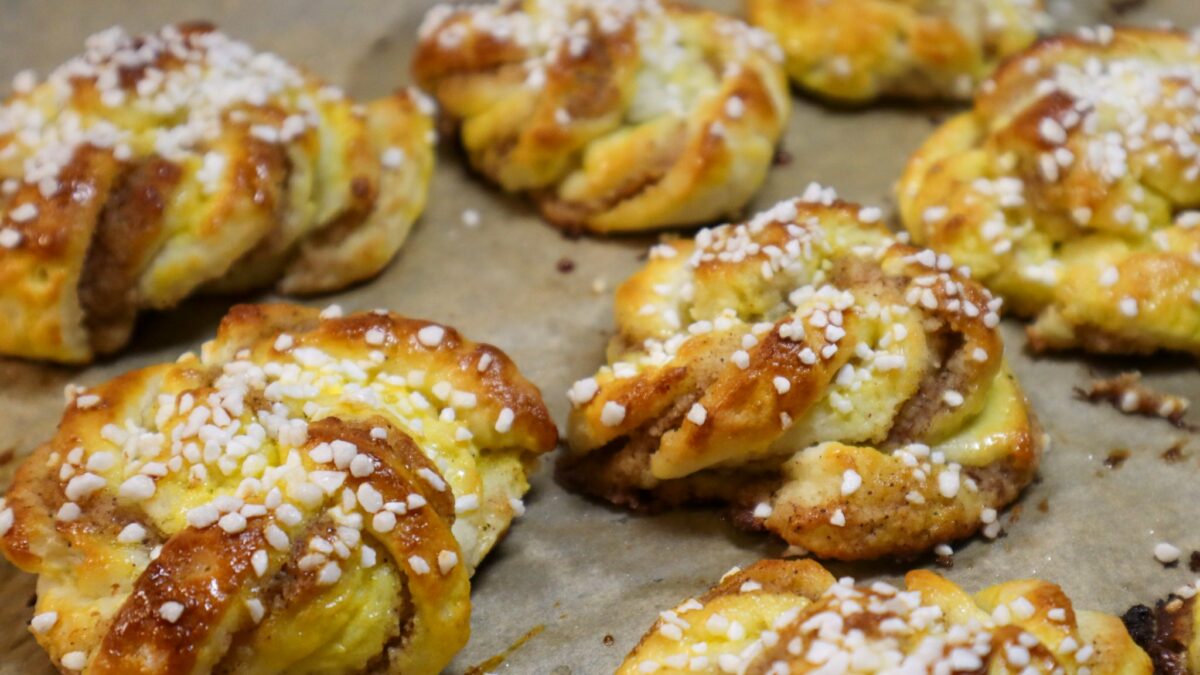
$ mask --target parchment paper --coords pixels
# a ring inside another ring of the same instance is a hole
[[[1080,606],[1120,613],[1133,603],[1151,601],[1195,576],[1183,565],[1167,570],[1151,556],[1154,543],[1169,540],[1188,552],[1200,546],[1200,439],[1161,420],[1123,416],[1111,408],[1080,402],[1071,391],[1093,375],[1140,367],[1150,385],[1200,401],[1200,374],[1187,359],[1118,360],[1069,356],[1035,359],[1026,354],[1020,323],[1004,322],[1010,359],[1053,443],[1037,483],[1027,490],[1016,509],[1003,515],[1008,534],[996,542],[962,541],[947,576],[973,590],[1000,580],[1037,575],[1061,584]],[[702,591],[729,568],[782,552],[778,542],[737,532],[714,511],[694,510],[649,517],[632,515],[565,492],[552,481],[548,461],[535,479],[526,514],[480,570],[473,583],[473,637],[450,670],[459,674],[501,652],[531,631],[538,631],[493,670],[500,673],[610,673],[660,611]],[[542,222],[524,201],[500,194],[466,172],[452,143],[443,143],[429,206],[405,248],[384,274],[373,282],[311,303],[337,302],[350,310],[383,307],[452,324],[469,336],[503,347],[540,388],[560,426],[567,412],[564,390],[598,366],[611,325],[611,288],[640,265],[639,256],[653,238],[569,240]],[[429,0],[238,0],[170,2],[71,0],[11,0],[0,4],[0,82],[29,66],[43,73],[80,50],[85,36],[119,22],[132,30],[148,30],[170,21],[205,18],[236,36],[304,65],[365,98],[409,82],[408,62],[412,41]],[[774,169],[751,210],[799,193],[810,180],[834,186],[847,198],[891,207],[890,190],[907,156],[952,108],[889,106],[860,110],[832,110],[798,96],[784,145],[793,160]],[[172,358],[210,337],[231,298],[191,300],[178,310],[144,317],[131,348],[117,358],[81,370],[0,360],[0,488],[5,487],[19,459],[54,431],[66,383],[96,384],[129,369]],[[0,561],[0,675],[50,673],[53,668],[27,632],[34,578]],[[1059,2],[1054,11],[1071,24],[1099,22],[1200,24],[1200,4],[1195,0],[1149,0],[1141,2]],[[890,579],[925,561],[833,567],[836,573]],[[1105,468],[1104,459],[1117,448],[1132,452],[1120,469]],[[476,229],[463,225],[462,212],[472,207],[484,216]],[[712,0],[706,4],[738,14],[738,0]],[[1159,456],[1174,445],[1185,458],[1170,464]],[[576,265],[568,274],[556,269],[564,257]],[[1186,421],[1200,423],[1194,410]]]

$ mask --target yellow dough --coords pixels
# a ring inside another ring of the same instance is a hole
[[[747,0],[746,5],[751,22],[775,34],[785,52],[788,74],[801,87],[822,97],[843,102],[864,102],[881,97],[964,99],[1007,57],[1029,46],[1050,23],[1040,0]]]
[[[916,554],[981,529],[996,536],[996,510],[1011,502],[1035,474],[1043,441],[1022,393],[1005,362],[997,326],[999,301],[951,266],[948,258],[896,242],[881,222],[880,211],[837,200],[830,190],[812,186],[802,199],[782,202],[745,223],[703,230],[692,240],[673,240],[652,249],[649,263],[617,289],[615,306],[617,333],[609,345],[607,366],[571,387],[570,452],[559,460],[558,472],[571,487],[636,509],[714,501],[730,503],[741,526],[767,530],[824,558],[859,559]]]
[[[431,11],[423,25],[413,67],[418,83],[436,97],[446,114],[459,125],[462,143],[474,168],[509,192],[529,192],[548,221],[565,228],[611,233],[706,223],[736,213],[762,185],[791,106],[778,48],[769,36],[737,20],[714,13],[657,1],[523,0],[460,7],[440,6]]]
[[[983,88],[972,111],[952,119],[939,128],[910,161],[897,190],[902,219],[915,241],[949,254],[1006,301],[1006,307],[1016,315],[1035,319],[1027,331],[1034,350],[1079,348],[1093,352],[1127,354],[1172,350],[1200,354],[1200,131],[1200,41],[1181,32],[1102,29],[1052,39],[1011,60]]]
[[[468,639],[470,610],[469,577],[523,507],[521,500],[539,455],[554,449],[557,433],[538,391],[497,348],[468,341],[451,328],[381,312],[348,316],[287,305],[244,305],[231,309],[214,341],[174,362],[133,371],[95,388],[74,392],[56,435],[24,462],[0,507],[0,550],[14,565],[39,576],[32,631],[61,671],[97,674],[236,673],[359,673],[368,668],[407,675],[439,673]]]
[[[0,109],[0,354],[67,362],[85,362],[123,347],[129,339],[139,310],[170,308],[197,291],[238,292],[273,284],[283,293],[311,293],[335,290],[376,275],[398,250],[423,207],[432,166],[432,103],[415,92],[401,92],[363,106],[274,55],[255,51],[203,24],[187,24],[133,37],[115,28],[89,38],[84,53],[62,65],[39,84],[30,74],[17,77],[17,92]]]
[[[618,669],[617,675],[704,673],[786,674],[817,673],[985,673],[1092,675],[1151,675],[1151,660],[1131,639],[1119,618],[1076,608],[1057,585],[1034,579],[1005,582],[971,595],[937,574],[922,570],[908,572],[903,589],[882,582],[856,585],[852,579],[838,580],[813,561],[763,560],[744,570],[732,570],[708,593],[665,612]]]

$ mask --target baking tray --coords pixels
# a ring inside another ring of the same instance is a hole
[[[1195,576],[1185,565],[1165,569],[1151,555],[1157,541],[1171,541],[1187,553],[1200,546],[1200,439],[1188,430],[1079,401],[1072,390],[1095,376],[1138,367],[1150,385],[1200,402],[1200,376],[1193,360],[1167,358],[1127,360],[1067,356],[1033,359],[1026,352],[1020,323],[1003,323],[1009,358],[1052,441],[1038,480],[1003,518],[1006,534],[998,540],[961,542],[946,575],[971,590],[1013,577],[1039,576],[1060,583],[1080,606],[1120,613],[1133,603],[1151,601]],[[537,673],[610,673],[662,610],[703,591],[730,567],[783,552],[780,543],[737,531],[715,511],[695,510],[639,517],[566,492],[553,481],[548,461],[534,479],[527,512],[473,579],[473,636],[449,672]],[[527,202],[497,192],[466,171],[453,142],[443,142],[428,207],[405,248],[378,280],[344,292],[310,301],[317,306],[335,302],[353,310],[381,307],[454,325],[473,338],[504,348],[539,387],[560,426],[568,413],[564,392],[571,382],[594,372],[611,332],[611,289],[642,264],[641,255],[654,238],[569,239],[541,222]],[[85,36],[117,23],[137,32],[185,19],[210,19],[231,34],[310,68],[359,97],[377,96],[407,82],[412,41],[429,0],[231,0],[172,2],[69,0],[0,3],[0,82],[29,66],[43,73],[80,50]],[[953,108],[892,105],[837,111],[797,97],[783,147],[786,151],[750,209],[798,194],[810,180],[832,185],[846,198],[891,207],[891,190],[907,156]],[[144,316],[130,350],[84,370],[0,360],[0,488],[6,487],[18,460],[51,435],[61,411],[64,384],[96,384],[126,370],[169,359],[209,338],[231,298],[192,300],[176,311]],[[27,631],[35,579],[0,561],[0,675],[53,673],[53,668]],[[1195,0],[1051,1],[1055,13],[1070,25],[1101,22],[1200,25],[1200,4]],[[893,579],[913,565],[933,566],[928,560],[831,566],[837,574]],[[463,210],[478,209],[482,222],[472,229],[462,222]],[[736,15],[739,1],[700,2]],[[1118,469],[1105,466],[1115,450],[1130,452]],[[1200,423],[1195,410],[1185,421]]]

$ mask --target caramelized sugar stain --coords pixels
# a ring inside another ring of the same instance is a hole
[[[531,639],[542,632],[545,628],[544,624],[538,624],[518,639],[502,652],[491,657],[478,665],[470,667],[465,671],[464,675],[484,675],[487,673],[492,672],[510,656]]]

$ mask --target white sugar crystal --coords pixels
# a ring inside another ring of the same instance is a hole
[[[159,608],[159,615],[169,623],[173,624],[177,622],[184,612],[185,608],[180,602],[169,601],[163,603]]]
[[[613,401],[609,401],[604,404],[601,412],[600,419],[601,423],[605,426],[612,427],[621,424],[624,420],[626,415],[626,411],[625,407]]]
[[[130,523],[123,528],[116,538],[118,542],[127,544],[140,543],[145,539],[147,533],[144,527],[137,523]]]
[[[420,329],[417,334],[418,341],[423,345],[430,348],[434,348],[441,344],[445,334],[444,328],[437,325],[429,325]]]

